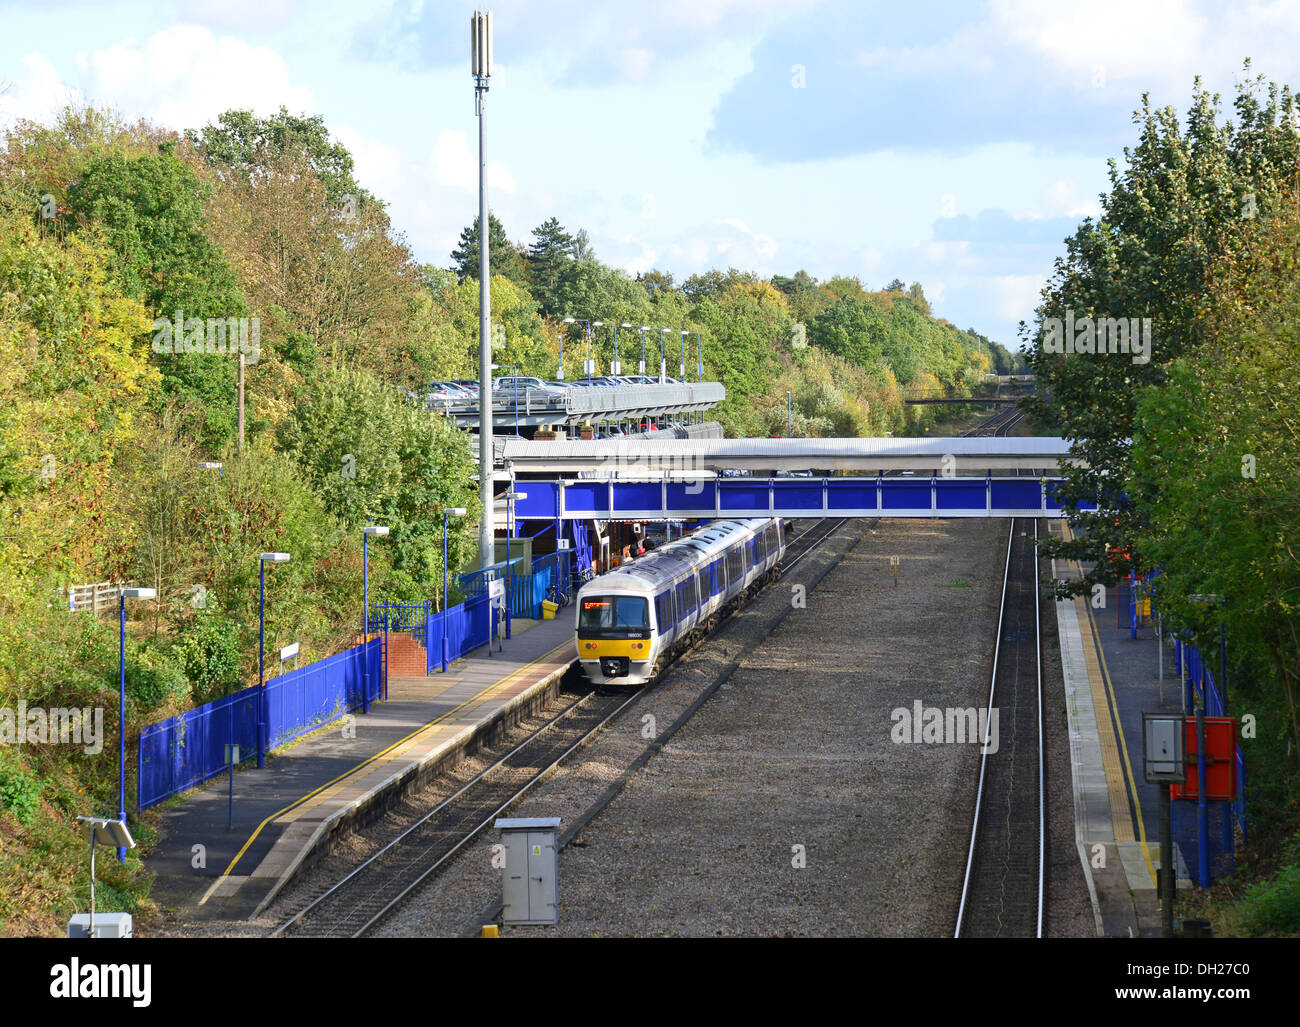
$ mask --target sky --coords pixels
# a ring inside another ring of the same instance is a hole
[[[492,5],[495,61],[486,110],[490,206],[516,242],[552,215],[570,230],[586,228],[599,258],[632,274],[656,268],[683,279],[716,266],[780,274],[851,275],[878,289],[894,278],[921,282],[936,314],[1017,349],[1016,324],[1031,317],[1040,290],[1080,218],[1097,215],[1109,181],[1107,163],[1137,141],[1132,117],[1142,98],[1186,112],[1197,75],[1229,111],[1245,57],[1267,80],[1295,84],[1300,60],[1300,1],[1133,0],[874,3],[848,0],[500,0]],[[229,108],[317,114],[355,156],[357,180],[388,203],[392,221],[419,260],[447,267],[461,229],[477,216],[477,133],[469,52],[470,4],[440,0],[398,0],[390,3],[278,0],[100,3],[0,1],[0,131],[23,117],[47,121],[66,103],[99,105],[180,130],[201,127]]]

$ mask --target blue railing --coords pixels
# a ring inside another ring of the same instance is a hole
[[[371,603],[369,607],[369,619],[368,632],[382,630],[386,623],[389,630],[407,630],[422,626],[430,612],[430,602],[420,603]]]
[[[138,749],[138,805],[143,809],[214,777],[226,769],[225,746],[232,742],[240,746],[241,760],[257,756],[258,686],[253,686],[142,729]],[[367,701],[376,701],[382,693],[384,637],[379,637],[266,682],[268,748],[280,747],[363,705],[363,693]]]
[[[454,660],[489,641],[496,629],[496,611],[490,604],[485,592],[443,611],[428,614],[425,625],[426,672],[430,673],[441,664],[442,644],[444,625],[448,644],[448,660]]]

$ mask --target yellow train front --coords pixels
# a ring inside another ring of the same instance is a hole
[[[675,652],[714,627],[723,609],[760,587],[775,574],[785,546],[779,518],[716,521],[588,583],[578,592],[575,630],[578,659],[586,676],[598,685],[639,686],[654,680]]]

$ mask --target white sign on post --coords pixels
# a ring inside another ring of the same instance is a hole
[[[488,594],[491,599],[503,598],[505,593],[505,582],[500,579],[493,579],[488,582]]]
[[[570,550],[570,540],[562,538],[557,541],[557,550],[562,551]]]

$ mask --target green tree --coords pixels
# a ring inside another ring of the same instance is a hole
[[[556,218],[552,217],[533,230],[534,241],[528,249],[526,260],[532,292],[542,312],[551,315],[558,313],[558,289],[559,281],[566,263],[573,259],[574,237],[565,231]]]
[[[1129,569],[1128,561],[1106,558],[1112,548],[1134,553],[1151,517],[1149,507],[1121,497],[1115,484],[1132,479],[1131,442],[1137,408],[1147,390],[1164,387],[1169,363],[1194,351],[1201,331],[1197,315],[1209,271],[1257,220],[1267,220],[1278,207],[1283,189],[1294,184],[1300,140],[1295,128],[1296,105],[1289,91],[1269,85],[1267,102],[1259,102],[1260,79],[1238,86],[1236,123],[1218,124],[1218,96],[1205,92],[1197,79],[1184,130],[1172,107],[1153,111],[1145,94],[1137,116],[1139,143],[1125,152],[1125,168],[1110,161],[1110,193],[1103,197],[1100,220],[1085,219],[1058,260],[1038,311],[1038,331],[1023,330],[1030,365],[1052,402],[1038,397],[1027,402],[1042,424],[1073,440],[1072,453],[1082,461],[1066,468],[1063,494],[1069,504],[1100,496],[1104,511],[1078,515],[1083,529],[1074,542],[1047,541],[1045,553],[1094,562],[1093,569],[1067,588],[1080,593]],[[1150,318],[1153,339],[1149,362],[1134,361],[1129,354],[1054,353],[1041,346],[1048,318]]]
[[[283,105],[277,114],[267,118],[258,118],[250,110],[228,110],[219,115],[216,124],[209,124],[199,131],[186,130],[186,139],[201,151],[209,162],[224,165],[248,175],[267,164],[288,156],[302,156],[325,185],[328,202],[333,206],[353,210],[349,199],[355,199],[357,207],[379,202],[371,193],[360,186],[353,177],[354,161],[350,151],[340,143],[332,141],[320,115],[291,115]]]
[[[521,285],[527,285],[527,271],[523,257],[515,246],[509,242],[504,228],[494,214],[489,211],[489,243],[490,273],[495,276],[499,274]],[[480,271],[480,235],[479,220],[476,216],[474,223],[462,230],[457,248],[452,251],[453,269],[462,280],[469,278],[478,279]]]

